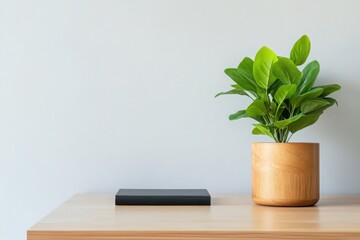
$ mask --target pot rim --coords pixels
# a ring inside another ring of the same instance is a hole
[[[317,142],[288,142],[284,143],[280,142],[252,142],[252,144],[277,144],[288,145],[303,144],[315,145],[319,145],[321,143]]]

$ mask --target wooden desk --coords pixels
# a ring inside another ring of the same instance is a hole
[[[252,203],[249,196],[215,196],[212,200],[212,206],[114,206],[114,195],[75,195],[27,231],[27,240],[99,240],[118,240],[122,239],[141,240],[151,239],[170,240],[177,240],[186,239],[190,240],[209,239],[214,240],[259,239],[360,239],[360,196],[323,196],[318,205],[314,207],[302,208],[289,208],[257,206]]]

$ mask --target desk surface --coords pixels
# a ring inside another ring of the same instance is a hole
[[[322,196],[317,206],[304,208],[284,207],[272,207],[260,206],[253,204],[249,196],[242,195],[212,196],[212,206],[114,206],[114,195],[75,195],[28,230],[27,235],[27,240],[70,240],[125,239],[140,240],[153,239],[172,240],[188,239],[192,240],[199,239],[225,240],[234,239],[327,239],[360,239],[360,196]]]

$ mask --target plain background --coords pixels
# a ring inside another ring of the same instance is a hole
[[[251,136],[251,120],[228,122],[228,115],[247,106],[250,101],[239,96],[226,96],[214,99],[215,94],[228,88],[232,82],[222,71],[228,67],[236,67],[244,56],[254,57],[258,49],[265,44],[279,55],[288,55],[293,44],[302,34],[308,34],[312,42],[312,51],[308,60],[316,59],[322,64],[318,84],[339,83],[344,88],[333,96],[339,101],[339,106],[330,108],[315,125],[293,136],[292,141],[321,142],[321,193],[360,193],[359,101],[360,97],[360,1],[316,1],[312,0],[292,1],[236,1],[164,0],[90,1],[53,1],[0,1],[0,239],[25,239],[26,229],[72,195],[78,193],[115,193],[119,187],[140,188],[206,188],[212,193],[250,193],[250,148],[253,141],[271,141],[266,136]]]

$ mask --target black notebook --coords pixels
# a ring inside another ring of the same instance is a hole
[[[206,189],[119,189],[115,197],[115,204],[118,205],[211,205],[211,197],[209,193]]]

